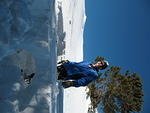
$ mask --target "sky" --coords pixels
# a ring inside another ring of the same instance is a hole
[[[110,65],[121,66],[123,71],[124,70],[128,70],[128,68],[131,72],[135,72],[140,75],[143,81],[144,87],[144,104],[143,111],[140,113],[149,113],[150,111],[150,91],[149,84],[150,78],[149,74],[150,60],[150,24],[150,0],[86,0],[86,14],[87,18],[85,26],[84,35],[84,60],[89,61],[90,61],[94,60],[96,56],[103,56],[109,61]]]

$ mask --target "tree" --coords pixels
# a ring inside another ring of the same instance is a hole
[[[142,82],[140,76],[135,73],[131,73],[127,70],[124,74],[121,74],[121,68],[117,66],[112,66],[104,72],[103,73],[99,73],[99,78],[87,86],[89,90],[87,93],[87,96],[90,97],[91,103],[91,105],[88,110],[88,113],[95,113],[95,110],[99,105],[104,112],[105,113],[126,113],[139,112],[142,110],[143,100],[143,95],[144,97],[143,91],[143,87]],[[104,60],[104,58],[102,57],[97,57],[95,61],[96,62],[100,60]]]

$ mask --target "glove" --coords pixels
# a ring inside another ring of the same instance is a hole
[[[70,86],[74,86],[74,81],[64,81],[66,82],[62,82],[62,86],[65,88],[72,87]]]

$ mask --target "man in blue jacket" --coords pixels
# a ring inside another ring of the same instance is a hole
[[[85,86],[94,80],[98,78],[98,71],[101,70],[105,69],[108,65],[109,65],[107,61],[103,60],[105,61],[98,61],[97,63],[93,64],[92,64],[88,62],[83,61],[81,62],[71,62],[67,60],[66,61],[62,61],[58,67],[57,65],[58,74],[59,72],[58,80],[65,80],[65,82],[62,82],[62,86],[65,88],[72,87],[70,86],[75,87]]]

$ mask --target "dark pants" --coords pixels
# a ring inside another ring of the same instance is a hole
[[[61,66],[57,66],[57,70],[59,75],[58,78],[58,80],[69,80],[69,79],[73,80],[77,80],[82,78],[83,77],[85,76],[78,74],[68,76],[67,73],[67,72],[64,67],[63,65],[59,65]]]

